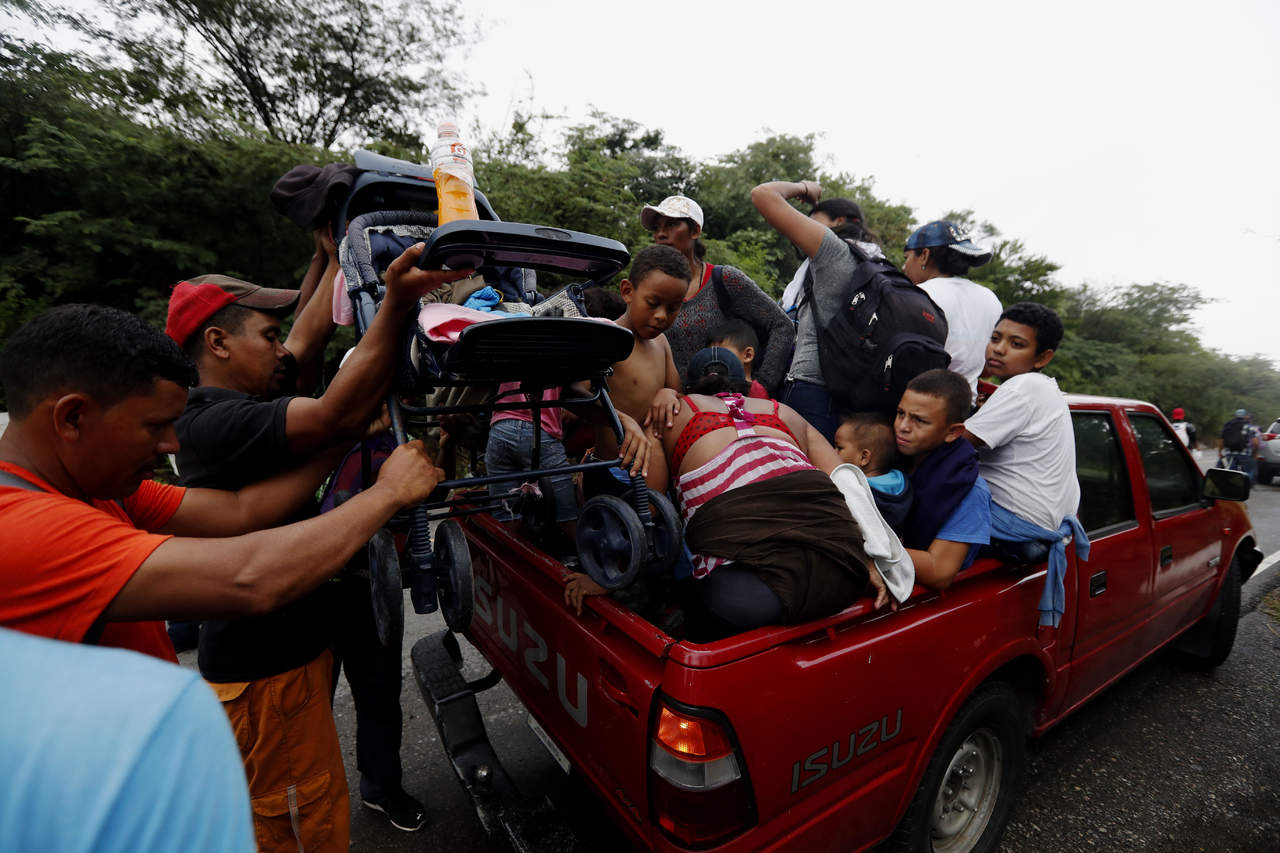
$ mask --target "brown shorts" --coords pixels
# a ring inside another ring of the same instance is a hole
[[[342,757],[330,705],[330,691],[333,672],[332,653],[327,650],[305,666],[271,677],[242,683],[210,683],[227,713],[244,761],[253,812],[256,839],[261,853],[296,853],[300,851],[348,851],[350,830],[348,791]]]

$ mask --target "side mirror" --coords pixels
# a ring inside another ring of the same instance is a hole
[[[1249,497],[1251,482],[1249,475],[1245,472],[1229,470],[1224,468],[1212,468],[1206,471],[1203,490],[1203,496],[1208,499],[1220,499],[1234,501],[1245,501]]]

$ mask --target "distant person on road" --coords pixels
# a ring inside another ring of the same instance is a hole
[[[1172,427],[1184,445],[1193,451],[1198,450],[1197,428],[1191,423],[1185,420],[1185,413],[1183,407],[1175,407],[1172,411]]]
[[[943,310],[948,322],[948,331],[944,347],[952,358],[948,369],[964,376],[969,383],[975,400],[977,396],[977,380],[986,373],[986,346],[1003,310],[1000,300],[991,290],[963,277],[972,267],[980,266],[991,260],[992,252],[973,243],[968,234],[951,221],[933,221],[915,230],[907,240],[902,271],[909,279],[928,293]]]
[[[1235,411],[1234,416],[1225,423],[1220,434],[1219,444],[1220,454],[1219,465],[1250,473],[1253,452],[1253,444],[1249,412],[1241,407]]]
[[[646,205],[641,212],[641,222],[653,235],[655,243],[671,246],[685,256],[691,270],[683,307],[666,333],[678,374],[684,377],[693,354],[705,347],[709,337],[729,319],[741,319],[750,325],[758,340],[753,367],[755,377],[769,394],[776,394],[782,385],[795,342],[795,326],[773,300],[744,272],[732,266],[708,264],[705,260],[706,249],[700,238],[704,220],[702,209],[696,202],[682,195],[666,197],[659,205]]]

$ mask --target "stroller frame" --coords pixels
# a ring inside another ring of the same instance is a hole
[[[536,482],[544,477],[622,466],[618,458],[551,467],[540,466],[542,439],[541,410],[548,407],[576,408],[600,406],[620,446],[623,436],[621,421],[606,392],[612,364],[627,357],[634,343],[630,331],[587,318],[541,316],[494,319],[468,327],[442,352],[425,337],[415,316],[405,338],[404,355],[386,405],[397,445],[408,442],[407,419],[426,427],[439,425],[441,416],[523,410],[532,414],[533,444],[532,471],[451,479],[440,483],[430,499],[408,511],[408,563],[402,571],[386,537],[371,543],[370,569],[380,636],[385,643],[398,642],[403,632],[402,588],[407,586],[416,613],[434,612],[438,601],[450,630],[465,632],[472,614],[472,582],[469,550],[456,517],[491,511],[510,497],[473,491],[497,483]],[[435,215],[424,210],[365,212],[349,221],[340,249],[358,339],[366,333],[386,293],[369,236],[380,232],[426,244],[417,264],[423,269],[516,267],[581,275],[588,281],[568,287],[570,304],[580,302],[581,288],[604,284],[623,268],[630,258],[622,243],[593,235],[545,226],[500,222],[485,201],[482,210],[495,218],[436,225]],[[595,496],[581,508],[578,543],[583,569],[608,590],[629,584],[646,564],[655,569],[669,568],[683,548],[679,520],[666,497],[648,489],[643,477],[631,475],[625,499],[610,495]],[[453,387],[487,386],[519,381],[519,392],[495,391],[482,402],[440,406],[407,404],[400,396]],[[377,158],[382,172],[360,175],[350,197],[384,179],[434,197],[434,184],[421,177],[386,173],[389,158]],[[544,390],[582,381],[590,382],[586,397],[543,401]],[[372,484],[369,453],[364,453],[363,486]],[[439,521],[433,549],[430,522]],[[356,166],[370,164],[359,152]],[[503,400],[513,392],[526,399]],[[650,502],[659,509],[655,523]],[[455,489],[468,493],[450,498]],[[344,221],[349,204],[338,215]],[[415,208],[431,204],[423,198]]]

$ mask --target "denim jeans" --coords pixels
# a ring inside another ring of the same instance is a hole
[[[485,455],[486,472],[490,475],[513,473],[532,470],[533,422],[505,418],[491,425]],[[551,475],[556,522],[566,522],[576,520],[578,512],[575,489],[569,474]],[[568,465],[563,443],[544,432],[541,437],[539,468],[563,467]],[[504,495],[520,485],[519,479],[489,485],[488,490],[491,497]],[[504,505],[495,508],[493,516],[500,521],[512,520],[513,513]]]
[[[839,411],[834,401],[824,386],[802,380],[788,379],[784,384],[779,400],[796,411],[830,442],[834,443],[835,432],[839,426]]]

